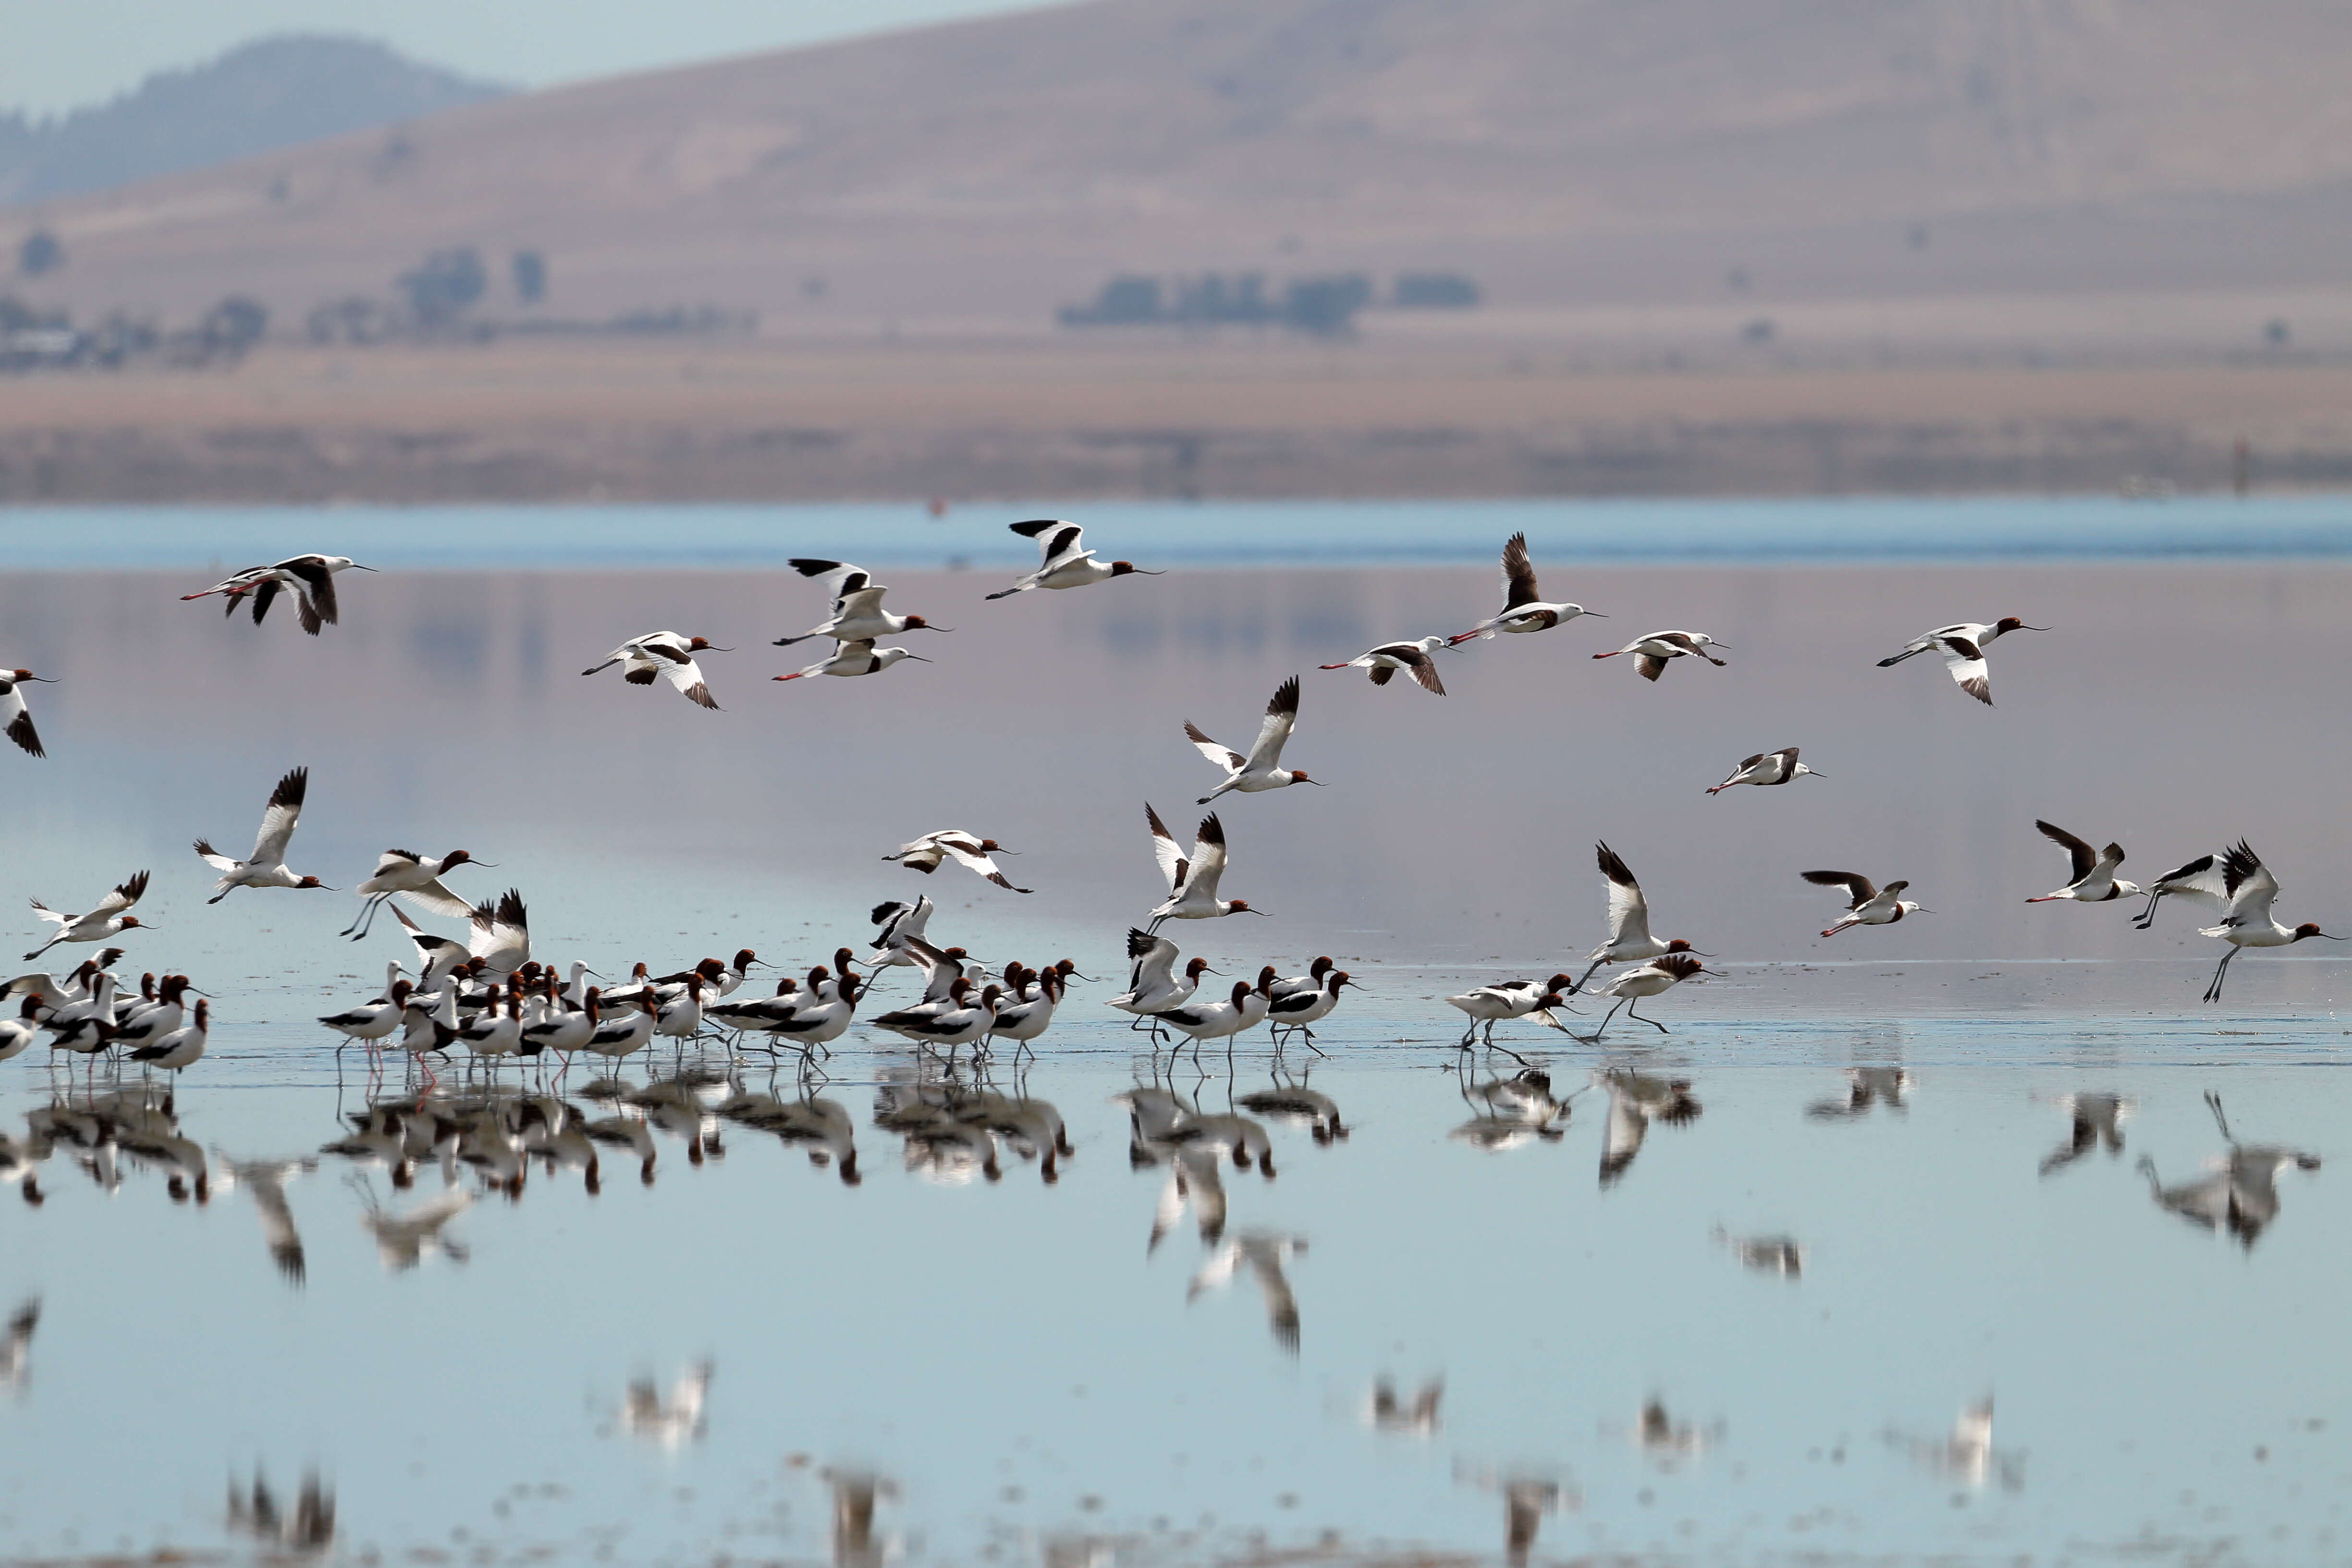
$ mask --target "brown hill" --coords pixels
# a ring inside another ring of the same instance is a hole
[[[6,216],[58,231],[68,260],[37,292],[81,310],[121,305],[181,314],[239,289],[292,314],[331,296],[378,290],[432,247],[542,249],[561,315],[698,301],[760,310],[772,328],[961,321],[1036,328],[1112,271],[1253,268],[1282,273],[1444,265],[1477,274],[1501,306],[1722,300],[1734,268],[1762,296],[1828,298],[2122,287],[2195,289],[2334,284],[2352,216],[2352,7],[2300,0],[2242,8],[2177,0],[1095,0],[1012,16],[530,94]]]

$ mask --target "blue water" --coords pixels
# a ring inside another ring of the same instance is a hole
[[[1004,526],[1021,519],[1057,515],[1085,523],[1097,554],[1146,565],[1488,563],[1501,537],[1523,529],[1539,563],[1947,563],[2178,558],[2334,559],[2352,555],[2352,497],[2315,495],[2249,499],[2194,497],[2160,501],[2095,498],[2015,498],[1724,500],[1568,500],[1029,503],[959,507],[939,520],[910,505],[23,509],[0,513],[0,569],[205,569],[322,551],[391,568],[696,568],[779,564],[790,556],[850,556],[870,564],[1013,566],[1034,560],[1034,548]]]

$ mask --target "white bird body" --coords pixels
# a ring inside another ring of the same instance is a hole
[[[2278,921],[2272,911],[2280,889],[2273,874],[2242,838],[2224,857],[2224,887],[2230,900],[2229,913],[2218,925],[2201,929],[2200,934],[2227,942],[2230,945],[2203,999],[2210,1003],[2219,999],[2230,963],[2240,952],[2248,947],[2268,948],[2290,945],[2314,936],[2334,941],[2351,940],[2328,936],[2316,923],[2306,922],[2290,929]]]
[[[1708,647],[1722,647],[1709,634],[1672,629],[1651,633],[1617,649],[1591,656],[1597,660],[1631,654],[1636,656],[1637,668],[1643,679],[1655,682],[1672,659],[1696,656],[1719,668],[1727,662],[1706,651]]]
[[[2050,628],[2028,626],[2020,617],[2009,616],[1993,623],[1958,623],[1937,628],[1913,640],[1898,654],[1879,661],[1880,668],[1889,668],[1920,653],[1937,651],[1942,654],[1952,679],[1961,689],[1988,706],[1992,706],[1984,649],[2003,635],[2019,630],[2042,631]]]
[[[786,563],[804,577],[822,578],[832,597],[831,612],[826,621],[804,633],[775,639],[773,646],[787,646],[818,637],[829,637],[839,642],[871,641],[913,629],[949,630],[932,626],[920,615],[896,615],[880,608],[887,586],[876,583],[865,569],[846,563],[793,557]]]
[[[1883,925],[1895,922],[1915,912],[1933,912],[1916,901],[1903,900],[1898,896],[1911,884],[1906,880],[1891,881],[1882,890],[1858,873],[1829,870],[1817,870],[1801,873],[1805,880],[1818,885],[1844,887],[1852,898],[1847,913],[1821,933],[1825,939],[1853,925]]]
[[[84,943],[107,940],[124,930],[140,928],[142,922],[127,912],[143,895],[149,882],[149,872],[142,870],[117,886],[88,913],[62,914],[50,910],[37,900],[29,900],[39,919],[58,926],[58,931],[38,948],[24,955],[26,962],[34,961],[60,942]]]
[[[658,1020],[656,1013],[641,1008],[615,1017],[608,1016],[590,1035],[582,1047],[617,1062],[646,1046],[653,1037]]]
[[[468,956],[483,960],[488,973],[500,978],[520,969],[531,959],[527,908],[518,890],[511,889],[493,902],[488,900],[469,910]]]
[[[920,897],[911,905],[894,900],[875,906],[869,914],[869,921],[880,928],[870,945],[876,954],[869,962],[871,967],[920,966],[908,945],[923,940],[928,922],[936,907],[927,896]]]
[[[200,857],[222,873],[209,903],[215,903],[239,887],[331,890],[316,877],[291,872],[284,858],[306,797],[308,767],[296,767],[286,773],[272,791],[251,856],[242,862],[215,851],[207,839],[197,838],[194,847]]]
[[[1393,642],[1377,646],[1349,660],[1318,667],[1324,669],[1366,668],[1372,685],[1384,687],[1400,669],[1411,675],[1423,689],[1440,697],[1446,695],[1432,655],[1450,643],[1444,637],[1427,637],[1416,640]]]
[[[849,678],[876,674],[907,659],[932,662],[902,647],[876,648],[870,639],[838,642],[832,656],[796,671],[773,677],[773,680],[782,681],[821,676]]]
[[[993,838],[982,838],[964,830],[950,829],[930,832],[881,858],[928,875],[949,858],[1003,889],[1027,894],[1031,889],[1015,887],[996,865],[992,856],[1003,848]]]
[[[601,1026],[600,997],[596,988],[591,987],[584,994],[582,1005],[551,1012],[536,1023],[526,1026],[523,1032],[524,1040],[542,1051],[553,1051],[566,1058],[585,1047]]]
[[[1083,548],[1083,528],[1061,520],[1034,520],[1009,525],[1011,531],[1037,541],[1041,552],[1041,566],[1006,588],[985,596],[993,601],[1037,588],[1060,590],[1087,586],[1126,574],[1161,574],[1135,567],[1130,562],[1119,561],[1106,563],[1095,559],[1095,552]]]
[[[945,1008],[937,1011],[918,1007],[886,1014],[873,1020],[873,1025],[917,1043],[952,1052],[963,1046],[976,1042],[989,1032],[1002,993],[992,984],[982,989],[975,1001],[971,995],[971,982],[960,977],[952,983]]]
[[[1484,1023],[1486,1043],[1491,1047],[1493,1024],[1532,1016],[1546,1026],[1565,1032],[1566,1028],[1549,1010],[1565,1005],[1565,997],[1576,989],[1572,978],[1561,973],[1545,983],[1521,980],[1491,984],[1444,998],[1447,1004],[1465,1013],[1471,1021],[1459,1045],[1467,1048]]]
[[[481,1015],[460,1029],[459,1036],[476,1057],[495,1059],[517,1054],[521,1046],[522,1026],[520,997],[510,992],[503,1002],[494,1001]]]
[[[439,879],[446,871],[474,860],[466,850],[453,850],[436,859],[404,849],[393,848],[383,851],[373,872],[353,889],[363,900],[362,912],[344,932],[363,939],[382,904],[396,896],[422,910],[446,918],[460,918],[471,913],[470,902],[453,892]]]
[[[1706,790],[1706,794],[1713,796],[1738,784],[1769,786],[1784,784],[1800,776],[1823,777],[1799,760],[1799,748],[1791,746],[1776,752],[1752,755],[1743,760],[1737,770],[1722,783]]]
[[[1236,981],[1228,998],[1204,1002],[1196,998],[1185,1005],[1152,1015],[1153,1018],[1194,1040],[1196,1056],[1201,1042],[1234,1037],[1265,1021],[1270,999],[1245,982]]]
[[[1572,995],[1582,989],[1600,967],[1619,963],[1640,963],[1669,954],[1693,952],[1692,944],[1685,939],[1661,940],[1652,935],[1645,895],[1625,862],[1603,841],[1596,844],[1596,862],[1603,878],[1608,901],[1609,938],[1588,955],[1588,968],[1567,993]]]
[[[1217,888],[1227,861],[1226,842],[1219,817],[1213,813],[1200,823],[1192,854],[1188,858],[1152,807],[1147,802],[1147,820],[1157,862],[1171,889],[1170,897],[1150,912],[1147,930],[1154,930],[1167,919],[1209,919],[1244,912],[1262,914],[1244,900],[1220,900]]]
[[[2099,902],[2137,896],[2143,889],[2136,883],[2115,877],[2115,870],[2126,858],[2120,844],[2110,843],[2104,851],[2095,851],[2087,842],[2045,821],[2037,821],[2036,827],[2043,836],[2068,850],[2072,860],[2070,883],[2050,893],[2025,901],[2032,902],[2065,900],[2084,902]]]
[[[387,1038],[402,1024],[412,986],[404,978],[392,983],[384,999],[320,1017],[318,1021],[354,1040],[371,1043]]]
[[[990,1038],[1012,1039],[1024,1046],[1041,1037],[1050,1026],[1063,993],[1063,981],[1057,971],[1043,971],[1035,980],[1037,994],[998,1005],[990,1031]]]
[[[1626,1008],[1628,1016],[1650,1024],[1664,1033],[1668,1033],[1664,1025],[1640,1016],[1633,1006],[1639,1000],[1662,994],[1684,981],[1708,973],[1696,956],[1687,953],[1667,953],[1614,978],[1600,994],[1615,999],[1610,1011],[1593,1035],[1582,1037],[1589,1043],[1597,1042],[1621,1005]]]
[[[20,688],[24,683],[54,683],[24,668],[0,671],[0,731],[27,753],[37,758],[47,756]]]
[[[230,616],[250,597],[253,623],[261,625],[278,591],[291,591],[296,596],[300,626],[308,635],[319,636],[324,625],[337,623],[340,611],[332,577],[345,569],[373,571],[347,557],[310,553],[289,557],[271,565],[247,567],[204,592],[183,595],[183,603],[218,594],[227,597],[226,612]]]
[[[2150,899],[2134,921],[2138,930],[2150,929],[2158,904],[2167,897],[2179,898],[2198,906],[2209,905],[2226,911],[2230,900],[2226,886],[2222,855],[2207,853],[2159,877],[2147,889]]]
[[[625,665],[624,679],[633,685],[651,685],[657,679],[666,679],[692,703],[709,710],[719,709],[694,655],[703,651],[733,651],[717,647],[700,636],[689,637],[667,629],[632,638],[613,649],[602,661],[581,673],[590,677],[616,663]]]
[[[1548,603],[1541,600],[1524,532],[1517,532],[1507,542],[1500,558],[1506,597],[1501,613],[1447,640],[1452,646],[1474,639],[1491,639],[1499,632],[1524,634],[1549,629],[1586,615],[1600,615],[1572,602]]]
[[[1266,1016],[1269,1026],[1285,1030],[1304,1030],[1310,1042],[1314,1037],[1311,1026],[1332,1014],[1338,1005],[1341,989],[1353,984],[1347,971],[1330,970],[1321,985],[1307,990],[1272,994]]]
[[[687,980],[684,994],[657,1005],[655,1033],[663,1037],[683,1040],[693,1038],[701,1032],[704,1015],[702,977],[697,973]]]
[[[209,1023],[207,1000],[198,999],[193,1021],[131,1052],[131,1059],[160,1068],[175,1071],[183,1070],[202,1058],[207,1045]]]
[[[1206,759],[1226,772],[1228,776],[1208,795],[1195,804],[1207,805],[1227,792],[1255,793],[1286,787],[1296,783],[1318,784],[1301,770],[1283,769],[1280,755],[1297,721],[1300,691],[1298,679],[1294,675],[1279,688],[1266,708],[1259,734],[1247,756],[1218,744],[1187,720],[1184,727],[1187,736]]]

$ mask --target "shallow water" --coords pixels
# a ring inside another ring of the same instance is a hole
[[[1444,655],[1447,699],[1310,666],[1490,612],[1487,569],[1216,571],[984,605],[997,575],[894,571],[892,602],[957,627],[877,679],[771,684],[819,595],[784,573],[415,572],[344,577],[344,623],[320,638],[224,620],[165,570],[0,578],[10,658],[63,680],[33,691],[49,759],[5,758],[13,818],[2,896],[77,907],[140,866],[156,872],[122,970],[184,970],[217,999],[214,1049],[160,1107],[87,1064],[0,1063],[0,1132],[55,1128],[31,1203],[0,1193],[0,1306],[40,1300],[18,1385],[0,1395],[0,1559],[257,1552],[222,1498],[261,1470],[288,1513],[307,1472],[333,1494],[335,1551],[360,1560],[1134,1562],[1615,1555],[1647,1561],[2325,1561],[2341,1556],[2346,1366],[2331,1344],[2351,1221],[2336,1174],[2343,963],[2307,944],[2238,963],[2221,1007],[2198,1004],[2214,956],[2189,911],[2032,905],[2065,869],[2032,822],[2046,815],[2156,872],[2244,833],[2280,869],[2283,916],[2339,925],[2351,844],[2340,821],[2343,567],[2238,563],[1583,568],[1545,581],[1613,617]],[[397,931],[341,942],[348,893],[238,893],[214,908],[190,837],[238,842],[279,772],[313,769],[293,864],[346,889],[384,844],[476,852],[463,891],[523,890],[542,957],[671,969],[747,944],[792,972],[865,943],[868,905],[920,889],[941,902],[932,931],[992,961],[1074,959],[1087,974],[1031,1069],[989,1081],[1058,1108],[1073,1150],[1055,1169],[995,1139],[999,1174],[916,1157],[876,1113],[941,1075],[856,1030],[814,1084],[718,1048],[622,1072],[657,1121],[650,1183],[626,1149],[512,1176],[502,1134],[535,1136],[519,1087],[596,1120],[649,1115],[592,1070],[423,1080],[333,1054],[310,1017],[375,994]],[[1230,973],[1334,952],[1366,985],[1286,1067],[1339,1107],[1345,1138],[1265,1121],[1278,1173],[1196,1167],[1155,1246],[1173,1168],[1114,1098],[1155,1080],[1215,1113],[1278,1081],[1265,1038],[1171,1069],[1108,1012],[1124,929],[1157,899],[1140,803],[1189,827],[1212,776],[1180,725],[1244,742],[1272,687],[1302,669],[1307,690],[1290,758],[1331,785],[1219,803],[1234,853],[1226,889],[1273,911],[1171,932]],[[1596,1045],[1520,1024],[1496,1037],[1546,1062],[1562,1117],[1473,1121],[1507,1057],[1459,1066],[1452,990],[1571,963],[1602,934],[1596,837],[1641,873],[1665,933],[1691,935],[1727,974],[1644,1005],[1672,1035],[1618,1019]],[[708,663],[722,713],[577,673],[626,633],[662,623],[742,648]],[[1927,662],[1874,667],[1927,625],[2013,612],[2060,629],[1999,646],[1988,711]],[[1793,875],[1814,863],[1910,878],[1936,915],[1822,941],[1836,900]],[[847,1112],[859,1180],[760,1129],[730,1096],[808,1091]],[[948,869],[921,882],[877,856],[950,821],[1004,839],[1024,898]],[[1646,682],[1588,656],[1655,624],[1714,630],[1734,662]],[[374,1097],[411,1107],[414,1169],[330,1153]],[[1594,1072],[1685,1081],[1696,1112],[1634,1128]],[[1826,779],[1704,795],[1748,752],[1797,742]],[[2066,1094],[2125,1098],[2120,1148],[2072,1149]],[[280,1159],[299,1271],[270,1235],[247,1162]],[[2223,1118],[2240,1142],[2318,1161],[2216,1184]],[[1963,1411],[1991,1400],[1990,1446],[1953,1445]],[[701,1418],[677,1419],[676,1384],[709,1364]],[[398,1216],[451,1210],[429,1237]]]

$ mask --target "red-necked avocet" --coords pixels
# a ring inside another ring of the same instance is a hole
[[[1541,600],[1524,532],[1517,532],[1507,542],[1500,557],[1506,598],[1501,613],[1447,640],[1454,646],[1473,639],[1491,639],[1499,632],[1529,633],[1550,628],[1583,616],[1609,618],[1574,603],[1548,603]]]
[[[437,858],[426,858],[404,849],[393,848],[383,851],[373,873],[354,889],[363,900],[362,910],[341,933],[360,941],[365,937],[380,907],[394,897],[403,898],[413,906],[445,918],[461,918],[470,913],[471,903],[447,889],[439,879],[444,873],[462,864],[479,864],[465,849],[453,850]]]
[[[849,678],[876,674],[905,660],[934,662],[902,647],[876,648],[870,639],[838,643],[831,657],[796,671],[771,678],[779,682],[820,676]]]
[[[362,1041],[371,1050],[402,1026],[407,1001],[415,987],[404,978],[393,981],[383,1000],[348,1008],[334,1015],[321,1016],[317,1021],[353,1040]]]
[[[2095,851],[2087,842],[2046,821],[2036,820],[2036,828],[2047,838],[2067,849],[2071,858],[2070,882],[2053,892],[2025,900],[2031,902],[2067,900],[2087,902],[2105,901],[2138,895],[2142,890],[2137,883],[2115,877],[2116,868],[2126,858],[2121,845],[2111,843],[2104,851]]]
[[[217,852],[205,837],[194,841],[195,853],[222,873],[209,903],[215,903],[239,887],[332,890],[314,876],[294,874],[285,865],[285,856],[304,803],[307,787],[308,767],[296,767],[281,777],[268,801],[263,820],[251,856],[243,862]]]
[[[833,597],[828,620],[804,633],[775,639],[773,646],[784,647],[819,637],[829,637],[840,642],[868,641],[918,628],[945,632],[952,629],[933,626],[919,615],[900,616],[884,611],[880,605],[888,587],[874,581],[870,573],[854,564],[826,560],[792,558],[786,563],[805,577],[822,578]]]
[[[1821,933],[1827,938],[1852,925],[1883,925],[1898,921],[1908,914],[1932,911],[1917,902],[1903,900],[1898,896],[1911,884],[1906,880],[1893,881],[1881,889],[1861,874],[1836,870],[1811,870],[1801,873],[1804,879],[1817,885],[1843,887],[1852,897],[1847,913]]]
[[[2152,924],[2158,906],[2167,897],[2181,898],[2195,905],[2226,909],[2229,903],[2221,853],[2201,856],[2159,877],[2147,889],[2149,900],[2134,921],[2137,929],[2147,930]]]
[[[56,683],[51,679],[36,676],[29,668],[0,671],[0,730],[25,752],[37,758],[47,756],[26,700],[18,687],[26,683]]]
[[[487,900],[469,910],[470,930],[467,946],[471,956],[484,961],[486,968],[500,977],[521,968],[531,958],[527,908],[518,890],[511,889],[494,901]]]
[[[324,625],[338,622],[339,607],[333,580],[334,574],[347,569],[375,571],[347,557],[309,553],[290,557],[268,566],[248,567],[205,591],[183,596],[183,603],[218,594],[226,596],[226,614],[232,617],[243,603],[250,602],[254,625],[261,625],[281,586],[295,593],[301,628],[310,635],[319,636]]]
[[[951,982],[946,1007],[936,1010],[921,1007],[898,1010],[872,1019],[872,1026],[895,1033],[917,1044],[952,1054],[961,1047],[980,1040],[991,1027],[1002,993],[993,984],[983,988],[975,999],[970,980],[960,977]]]
[[[193,1021],[167,1034],[152,1043],[131,1051],[130,1058],[152,1068],[179,1072],[202,1058],[209,1037],[209,1001],[200,998],[195,1005]]]
[[[1319,986],[1272,996],[1267,1014],[1269,1029],[1281,1031],[1280,1038],[1285,1043],[1296,1034],[1303,1033],[1311,1048],[1321,1054],[1313,1045],[1315,1035],[1311,1026],[1328,1016],[1337,1007],[1341,989],[1353,984],[1347,971],[1331,970]]]
[[[1040,568],[1016,581],[1011,587],[985,595],[990,600],[997,600],[1036,588],[1066,589],[1090,585],[1120,575],[1136,574],[1157,575],[1162,573],[1141,569],[1124,560],[1105,563],[1094,559],[1094,552],[1082,548],[1082,527],[1061,520],[1045,519],[1009,524],[1011,531],[1037,541],[1041,551]]]
[[[1569,990],[1570,995],[1582,990],[1595,971],[1607,964],[1643,962],[1671,953],[1696,952],[1685,939],[1659,940],[1651,934],[1646,897],[1626,863],[1604,842],[1596,843],[1596,863],[1604,879],[1610,937],[1588,955],[1588,968]]]
[[[38,948],[23,955],[26,961],[35,960],[60,942],[82,943],[105,941],[128,929],[145,929],[141,921],[127,912],[142,896],[149,884],[149,872],[142,870],[118,885],[88,913],[59,914],[35,899],[29,903],[39,919],[60,927],[57,933]]]
[[[667,679],[688,700],[709,710],[718,709],[695,657],[700,651],[734,651],[715,646],[703,637],[686,637],[672,631],[664,630],[633,638],[612,650],[603,661],[581,673],[590,677],[617,663],[625,665],[624,679],[632,684],[650,685],[657,679]]]
[[[1440,697],[1446,695],[1431,655],[1449,645],[1444,637],[1430,637],[1412,641],[1400,641],[1377,646],[1350,660],[1319,666],[1325,670],[1366,668],[1373,686],[1386,686],[1398,670],[1407,671],[1425,689]]]
[[[581,1005],[575,1008],[558,1007],[537,1023],[526,1026],[523,1032],[526,1044],[539,1051],[553,1051],[568,1059],[571,1054],[584,1047],[602,1024],[599,990],[593,986],[586,989]]]
[[[1713,796],[1738,784],[1769,786],[1784,784],[1800,776],[1824,777],[1799,760],[1799,748],[1791,746],[1773,752],[1755,754],[1744,759],[1733,774],[1718,784],[1705,792]]]
[[[870,945],[876,956],[869,961],[873,967],[906,966],[922,967],[908,944],[923,942],[928,922],[936,907],[926,894],[911,904],[893,900],[877,905],[869,911],[869,919],[878,929]]]
[[[1175,967],[1180,950],[1172,941],[1132,927],[1127,936],[1130,968],[1127,992],[1109,1000],[1107,1005],[1137,1016],[1129,1029],[1144,1027],[1152,1015],[1185,1005],[1194,994],[1202,973],[1214,973],[1205,958],[1194,957],[1180,973]]]
[[[1560,973],[1544,983],[1521,980],[1482,986],[1444,1000],[1466,1015],[1471,1022],[1457,1045],[1466,1050],[1475,1044],[1482,1023],[1485,1029],[1484,1043],[1489,1049],[1498,1049],[1492,1041],[1492,1029],[1496,1022],[1532,1016],[1549,1027],[1566,1032],[1566,1026],[1552,1015],[1551,1009],[1565,1006],[1565,998],[1577,989],[1571,977]],[[1506,1053],[1523,1063],[1526,1059],[1506,1049]]]
[[[1202,819],[1192,855],[1188,858],[1148,802],[1147,819],[1159,868],[1171,887],[1171,897],[1151,911],[1146,930],[1155,931],[1167,919],[1191,920],[1215,918],[1243,912],[1264,915],[1244,900],[1220,900],[1217,887],[1226,864],[1227,847],[1221,822],[1214,813]]]
[[[1687,953],[1667,953],[1614,978],[1598,993],[1617,999],[1591,1037],[1579,1037],[1588,1043],[1597,1043],[1620,1007],[1624,1007],[1628,1017],[1649,1024],[1663,1033],[1670,1033],[1661,1022],[1640,1016],[1633,1006],[1640,999],[1660,994],[1683,982],[1702,974],[1721,974],[1705,969],[1698,957]]]
[[[1153,1019],[1192,1039],[1195,1059],[1202,1041],[1232,1038],[1265,1021],[1270,999],[1246,981],[1235,981],[1229,997],[1205,1001],[1197,996],[1187,1004],[1152,1015]]]
[[[2273,906],[2280,888],[2273,875],[2242,839],[2227,852],[2223,864],[2225,890],[2230,900],[2229,913],[2221,923],[2201,930],[2200,934],[2224,941],[2230,944],[2202,1000],[2210,1003],[2219,1000],[2230,963],[2243,948],[2288,946],[2310,937],[2343,942],[2352,938],[2328,936],[2316,923],[2307,922],[2290,928],[2279,923],[2273,915]]]
[[[1993,623],[1958,623],[1936,629],[1912,641],[1898,654],[1879,661],[1879,668],[1889,668],[1920,653],[1940,650],[1954,681],[1961,689],[1989,706],[1992,705],[1984,649],[2003,635],[2021,630],[2043,631],[2051,628],[2029,626],[2020,617],[2009,616]]]
[[[964,830],[935,830],[902,846],[881,858],[929,875],[949,858],[1003,889],[1026,894],[1034,890],[1014,886],[992,859],[994,853],[1011,853],[992,838],[982,838]]]
[[[1629,654],[1637,656],[1637,669],[1643,679],[1655,682],[1672,659],[1696,656],[1719,668],[1728,663],[1706,651],[1710,647],[1730,651],[1706,633],[1670,629],[1649,634],[1617,649],[1591,656],[1597,660]]]
[[[1199,798],[1196,804],[1207,805],[1227,792],[1255,793],[1285,787],[1298,783],[1320,784],[1303,771],[1281,767],[1281,752],[1296,723],[1300,694],[1299,679],[1295,675],[1284,682],[1266,706],[1259,734],[1247,756],[1218,744],[1188,720],[1184,726],[1187,736],[1204,757],[1229,774],[1211,794]]]

